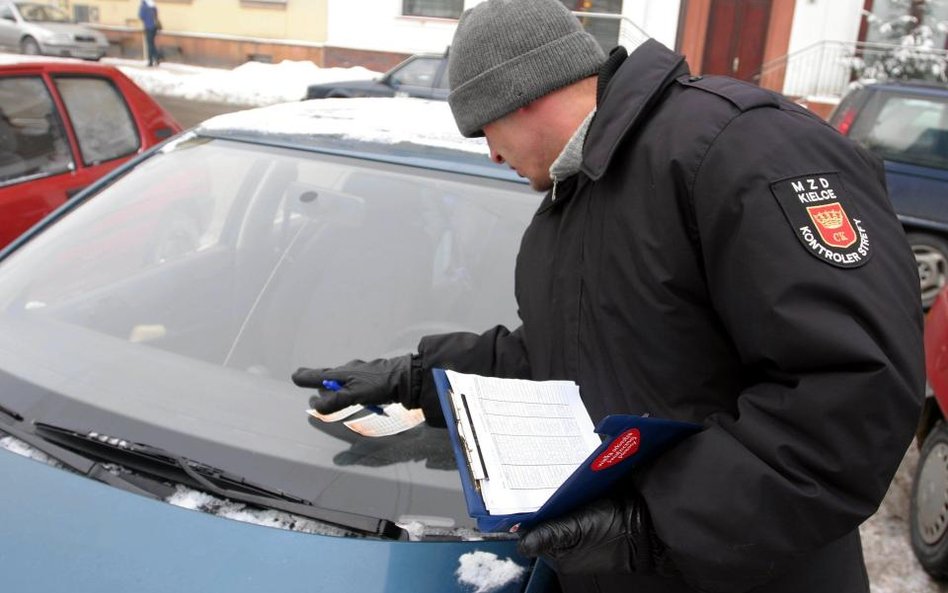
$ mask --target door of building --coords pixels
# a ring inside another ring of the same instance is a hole
[[[772,0],[712,0],[710,11],[701,71],[706,74],[723,74],[744,80],[749,80],[760,71],[763,60],[768,32]]]

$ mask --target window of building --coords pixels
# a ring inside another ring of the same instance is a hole
[[[419,16],[458,19],[462,13],[464,0],[403,0],[403,15],[408,16]]]

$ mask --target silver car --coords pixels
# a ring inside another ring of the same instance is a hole
[[[46,55],[98,60],[106,54],[108,42],[103,34],[74,22],[66,12],[55,6],[39,2],[0,0],[0,48],[33,55]]]

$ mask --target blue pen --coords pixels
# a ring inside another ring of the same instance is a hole
[[[340,383],[334,380],[323,380],[322,383],[323,387],[329,390],[334,391],[338,391],[343,387]],[[380,406],[374,405],[364,405],[364,407],[371,412],[381,415],[385,415],[384,410]]]

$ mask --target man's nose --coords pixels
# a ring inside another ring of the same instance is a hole
[[[492,161],[498,164],[506,163],[504,157],[492,147],[490,149],[490,157]]]

